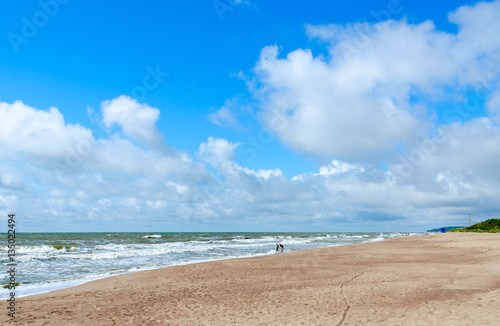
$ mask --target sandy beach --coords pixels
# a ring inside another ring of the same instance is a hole
[[[300,251],[262,257],[219,261],[166,268],[117,276],[91,282],[75,287],[17,300],[15,322],[8,316],[5,307],[0,318],[1,324],[58,325],[497,325],[500,318],[500,234],[477,234],[449,233],[436,235],[402,237],[380,242]]]

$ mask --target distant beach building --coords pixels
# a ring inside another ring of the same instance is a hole
[[[437,232],[444,233],[454,229],[463,228],[465,227],[463,226],[447,226],[449,227],[444,227],[428,230],[426,231],[429,232]]]

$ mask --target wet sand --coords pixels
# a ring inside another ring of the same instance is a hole
[[[403,237],[380,242],[300,251],[255,258],[227,260],[166,268],[117,276],[91,282],[75,287],[16,300],[16,325],[32,325],[497,325],[500,318],[500,234],[478,234],[448,233],[436,235]],[[4,300],[0,324],[15,324],[7,315],[7,304]]]

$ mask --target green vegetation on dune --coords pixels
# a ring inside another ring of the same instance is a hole
[[[500,219],[489,219],[485,221],[480,223],[475,224],[469,227],[451,230],[447,232],[475,232],[500,233]]]

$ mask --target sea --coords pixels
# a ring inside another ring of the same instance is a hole
[[[391,232],[363,233],[328,233],[317,233],[24,233],[16,234],[16,248],[14,259],[16,273],[15,281],[20,283],[15,289],[16,297],[22,297],[70,287],[110,276],[171,266],[197,263],[225,259],[271,255],[275,254],[277,242],[283,244],[285,252],[317,248],[330,247],[378,241],[406,235],[406,233]],[[9,283],[10,275],[4,272],[10,269],[7,245],[1,245],[0,250],[1,282],[0,299],[7,299],[11,291],[3,286]],[[7,244],[7,235],[2,233],[3,243]]]

